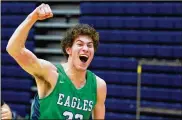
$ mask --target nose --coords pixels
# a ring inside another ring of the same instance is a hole
[[[82,49],[85,53],[86,52],[88,51],[88,46],[86,45],[84,45]]]

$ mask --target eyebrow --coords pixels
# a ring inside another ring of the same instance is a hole
[[[84,42],[81,40],[76,40],[76,42]],[[86,44],[90,44],[94,42],[89,42]]]

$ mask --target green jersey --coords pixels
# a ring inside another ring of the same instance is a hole
[[[96,77],[95,76],[91,71],[87,70],[86,77],[86,81],[85,85],[81,88],[77,89],[69,78],[66,74],[61,64],[57,65],[56,65],[58,73],[59,73],[58,79],[55,87],[51,93],[50,94],[50,95],[42,99],[39,99],[37,95],[32,103],[31,112],[31,119],[89,119],[92,111],[93,110],[96,103],[97,91]]]

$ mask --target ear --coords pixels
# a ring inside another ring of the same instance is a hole
[[[66,48],[66,52],[69,56],[71,53],[71,48],[69,47]]]

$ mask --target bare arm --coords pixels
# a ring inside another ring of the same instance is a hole
[[[97,79],[97,102],[93,112],[93,119],[104,119],[105,117],[105,102],[107,91],[107,89],[105,81],[98,77],[96,77]]]
[[[25,43],[30,30],[37,20],[43,20],[49,18],[53,16],[52,12],[49,6],[45,4],[42,4],[36,8],[33,12],[29,14],[25,20],[20,24],[11,37],[6,48],[7,51],[17,62],[25,71],[34,76],[44,76],[49,74],[47,74],[52,67],[53,69],[53,65],[50,63],[46,61],[39,59],[30,51],[25,47]],[[50,82],[49,80],[48,82]]]

